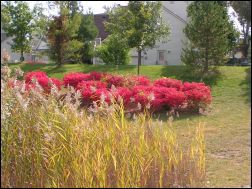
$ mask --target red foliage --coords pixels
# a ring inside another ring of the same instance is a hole
[[[123,100],[123,102],[125,109],[129,108],[131,102],[131,98],[133,94],[132,90],[129,89],[125,87],[119,87],[115,90],[117,91],[112,92],[113,96],[118,103],[119,103],[120,96]]]
[[[32,83],[32,79],[35,78],[37,79],[42,78],[48,78],[48,77],[45,72],[39,71],[34,71],[32,72],[27,72],[24,77],[26,83]]]
[[[147,77],[143,76],[133,76],[133,77],[129,79],[132,79],[134,82],[135,80],[135,85],[141,85],[148,86],[152,83],[151,82]]]
[[[98,102],[98,103],[103,99],[101,98],[105,98],[103,100],[108,103],[110,103],[111,102],[110,93],[106,88],[102,88],[95,90],[93,90],[87,87],[88,88],[83,88],[82,92],[83,104],[86,105],[91,105],[93,101],[94,102]]]
[[[186,97],[184,93],[180,91],[179,91],[175,88],[158,87],[154,87],[154,95],[155,99],[152,102],[152,106],[155,111],[160,111],[166,109],[177,108],[181,106],[185,103]]]
[[[174,79],[168,78],[162,78],[160,79],[159,79],[154,82],[154,86],[161,87],[176,88],[177,90],[181,90],[183,85],[182,86],[182,81]]]
[[[78,84],[79,83],[82,81],[85,81],[90,80],[90,74],[79,73],[77,72],[75,73],[70,73],[65,75],[63,79],[64,85],[67,86],[67,85],[72,86],[75,88]]]
[[[187,98],[187,100],[189,108],[198,108],[203,107],[203,108],[210,104],[212,99],[211,95],[211,91],[209,86],[207,86],[203,83],[198,83],[194,82],[190,83],[189,82],[185,82],[183,88],[183,90]]]
[[[136,104],[140,103],[142,107],[142,108],[146,107],[151,100],[151,98],[150,98],[153,93],[153,87],[151,86],[135,86],[134,88],[133,86],[132,93],[132,97],[133,97]]]
[[[195,109],[204,108],[211,103],[212,100],[210,87],[206,86],[204,83],[186,82],[184,84],[179,80],[168,78],[164,78],[154,81],[153,86],[147,77],[139,76],[127,77],[96,72],[89,73],[91,74],[77,73],[71,73],[64,75],[63,82],[55,78],[51,78],[51,80],[59,89],[63,86],[69,85],[75,87],[76,90],[81,90],[83,104],[89,106],[95,101],[98,102],[104,101],[110,104],[111,102],[111,97],[115,98],[116,102],[119,103],[119,99],[122,98],[125,109],[137,109],[139,104],[141,105],[141,110],[151,107],[151,111],[158,111],[174,109],[179,110],[183,107],[187,107],[189,109]],[[25,75],[26,89],[28,90],[33,87],[32,78],[36,78],[38,82],[46,92],[50,92],[51,86],[50,78],[46,74],[45,72],[30,72]],[[113,84],[116,88],[110,88]],[[10,87],[14,85],[9,82]]]
[[[31,65],[36,64],[46,64],[46,62],[41,60],[35,61],[30,60],[26,61],[26,64],[33,64]]]
[[[76,87],[77,90],[81,90],[85,88],[90,88],[91,86],[97,88],[95,89],[106,88],[107,84],[103,82],[99,81],[81,81]]]
[[[116,76],[109,74],[107,74],[105,75],[103,80],[107,83],[107,87],[110,88],[111,88],[112,84],[113,85],[116,87],[123,87],[127,82],[126,78],[125,78],[121,76]]]
[[[92,80],[98,81],[101,80],[102,77],[105,76],[105,73],[95,72],[90,72],[90,76],[89,79]]]

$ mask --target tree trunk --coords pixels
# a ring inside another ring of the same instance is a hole
[[[21,54],[20,61],[23,62],[24,60],[23,49],[21,49]]]
[[[62,64],[63,59],[62,58],[62,47],[59,43],[58,52],[58,66],[61,66]]]
[[[139,50],[138,51],[138,68],[137,73],[139,76],[141,62],[141,52],[143,51]]]
[[[244,45],[243,48],[243,53],[245,58],[247,58],[248,54],[249,44],[249,30],[250,26],[247,22],[246,29],[244,34],[243,45]]]
[[[208,50],[209,52],[208,43],[209,45],[208,39],[207,37],[206,42],[205,57],[205,61],[203,73],[204,74],[208,72],[208,62],[209,58],[208,55],[209,57],[208,53],[209,54]]]

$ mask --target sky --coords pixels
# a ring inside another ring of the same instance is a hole
[[[105,6],[109,6],[110,7],[114,5],[115,4],[119,4],[123,6],[128,4],[128,1],[79,1],[82,3],[84,10],[84,11],[88,11],[89,8],[91,8],[91,11],[95,14],[104,13],[105,11],[106,10],[102,8]],[[36,3],[40,3],[46,7],[47,7],[47,2],[45,1],[26,1],[32,9]]]
[[[91,11],[95,14],[104,13],[105,11],[106,10],[102,7],[106,6],[110,7],[114,5],[115,4],[119,4],[123,6],[127,5],[128,3],[128,1],[81,1],[82,4],[84,8],[84,11],[88,11],[89,8],[91,8]],[[232,12],[234,12],[234,11],[231,6],[228,11],[231,18],[234,22],[236,28],[241,31],[241,27],[238,20],[233,16],[232,17]],[[33,8],[36,3],[42,3],[46,8],[47,6],[46,1],[25,1],[29,4],[30,8]]]

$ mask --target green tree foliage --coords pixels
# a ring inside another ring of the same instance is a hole
[[[244,55],[247,59],[248,53],[248,51],[250,42],[251,30],[251,1],[230,1],[230,3],[233,8],[237,14],[238,15],[238,19],[242,27],[242,31],[243,39],[242,48],[244,52]]]
[[[234,28],[233,23],[229,19],[226,7],[215,1],[199,1],[195,2],[192,2],[188,7],[187,11],[189,20],[184,30],[185,35],[189,41],[186,45],[186,47],[183,51],[181,57],[183,63],[190,67],[194,70],[200,71],[202,74],[206,74],[209,70],[209,66],[215,66],[222,65],[225,61],[225,56],[233,49],[237,37],[237,33]]]
[[[109,35],[103,42],[102,45],[98,46],[96,50],[96,55],[100,58],[102,59],[105,64],[120,65],[124,65],[129,63],[130,59],[129,52],[130,50],[125,39],[123,39],[119,36],[115,34],[111,34],[113,35]]]
[[[31,49],[30,43],[32,39],[32,32],[34,31],[35,27],[35,23],[33,19],[34,16],[27,3],[26,2],[18,1],[7,1],[0,4],[2,5],[1,10],[1,26],[6,33],[8,37],[13,37],[11,47],[12,50],[16,52],[20,52],[21,56],[20,57],[20,61],[24,61],[24,53],[29,51],[30,53]]]
[[[94,50],[93,43],[90,42],[94,40],[98,34],[98,29],[95,24],[94,21],[94,16],[92,12],[90,11],[85,15],[83,15],[82,14],[80,27],[78,33],[78,40],[83,42],[84,44],[81,50],[81,54],[82,56],[81,58],[83,63],[87,63],[91,64],[92,63],[92,59],[94,55]]]
[[[69,62],[78,62],[81,58],[80,51],[81,47],[82,49],[83,43],[77,40],[78,32],[81,21],[81,16],[77,13],[71,18],[69,13],[69,9],[67,8],[66,4],[58,2],[54,4],[59,5],[60,9],[59,16],[54,16],[52,21],[50,22],[49,29],[47,34],[50,50],[50,55],[51,59],[56,61],[58,65]]]
[[[40,3],[36,3],[33,10],[34,16],[33,18],[35,23],[36,28],[35,29],[35,33],[41,36],[44,36],[46,34],[48,27],[49,22],[49,18],[48,16],[44,14],[45,9],[46,10],[44,6]]]
[[[136,48],[138,55],[138,73],[139,75],[139,70],[141,63],[141,54],[144,49],[153,47],[157,41],[164,37],[168,37],[170,31],[168,26],[164,24],[161,18],[161,10],[162,6],[161,2],[151,1],[129,1],[128,7],[116,7],[108,11],[109,15],[109,21],[105,24],[106,30],[112,34],[116,34],[122,38],[127,40],[128,46],[131,48]]]

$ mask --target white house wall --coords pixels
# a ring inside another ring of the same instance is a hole
[[[20,58],[21,54],[19,53],[14,52],[11,50],[11,46],[10,44],[12,43],[12,39],[13,38],[9,37],[8,38],[1,42],[1,62],[3,59],[3,52],[6,51],[7,51],[10,56],[10,60],[9,61],[10,63],[19,62],[20,60]],[[29,54],[24,53],[24,58],[27,59],[28,55]]]
[[[161,39],[161,41],[157,42],[154,48],[153,49],[149,49],[146,51],[146,55],[143,54],[142,65],[154,65],[159,64],[158,59],[158,52],[160,51],[164,51],[165,55],[165,64],[168,65],[180,65],[181,63],[181,58],[180,58],[183,45],[182,41],[185,41],[185,37],[183,32],[184,26],[185,28],[185,23],[174,16],[163,10],[163,21],[167,24],[169,24],[171,31],[169,38],[164,39],[166,38]],[[186,20],[186,8],[188,4],[188,2],[184,1],[173,1],[171,4],[171,1],[162,1],[163,5],[164,6],[176,14],[183,19]],[[133,57],[137,56],[137,54],[136,50],[132,50],[131,52],[131,56]],[[137,64],[137,58],[132,58],[132,64]]]

